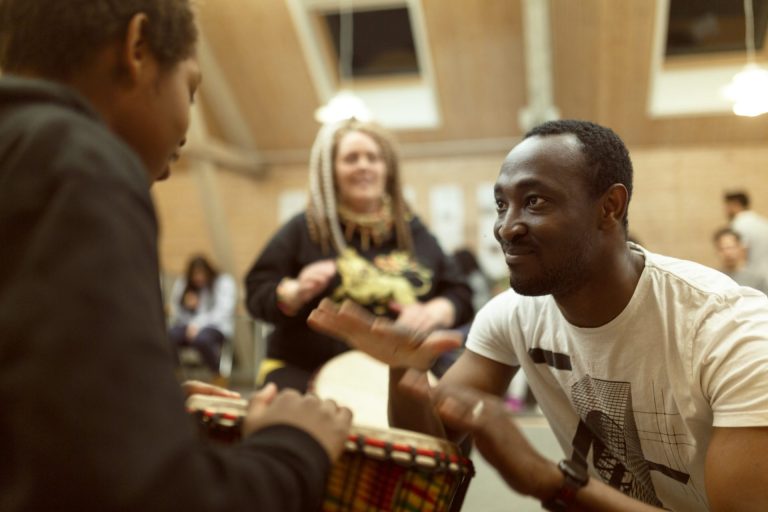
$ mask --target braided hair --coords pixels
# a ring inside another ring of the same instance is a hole
[[[403,197],[398,158],[392,136],[377,124],[351,119],[337,123],[325,125],[321,128],[317,135],[311,151],[309,165],[309,181],[310,195],[307,213],[310,235],[315,242],[320,244],[324,253],[328,253],[332,246],[339,254],[348,247],[341,230],[337,206],[337,196],[334,164],[339,144],[342,138],[350,132],[359,132],[367,135],[373,139],[379,147],[386,167],[386,182],[385,189],[391,200],[393,221],[398,249],[409,252],[413,249],[412,235],[407,221],[410,211]]]

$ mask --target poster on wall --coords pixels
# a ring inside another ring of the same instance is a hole
[[[465,216],[463,190],[459,185],[453,184],[433,186],[430,190],[430,229],[435,236],[446,253],[451,253],[465,245],[464,234],[464,220]]]
[[[497,215],[493,189],[494,182],[484,182],[477,185],[476,192],[476,203],[478,207],[477,234],[477,258],[481,267],[488,276],[495,280],[502,279],[508,274],[506,263],[498,243],[494,236],[493,229]]]

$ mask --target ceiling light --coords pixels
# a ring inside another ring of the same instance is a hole
[[[729,84],[723,88],[723,95],[728,99],[733,102],[733,112],[738,115],[754,117],[768,112],[768,70],[752,63],[746,65],[744,69],[735,75]]]
[[[736,74],[731,81],[722,91],[723,96],[733,102],[733,112],[737,115],[754,117],[768,112],[768,70],[755,63],[754,22],[752,0],[744,0],[745,22],[745,43],[747,55],[747,63],[743,70]]]
[[[316,121],[326,124],[334,123],[353,118],[365,122],[372,120],[371,112],[360,98],[352,92],[347,90],[342,90],[335,94],[327,104],[319,108],[315,112]]]

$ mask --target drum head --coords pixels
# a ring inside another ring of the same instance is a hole
[[[387,429],[389,424],[387,410],[389,374],[389,366],[360,351],[348,351],[328,361],[316,374],[310,389],[322,398],[334,399],[339,405],[347,406],[354,414],[353,421],[357,425]],[[431,384],[435,385],[438,379],[430,373],[429,378]]]

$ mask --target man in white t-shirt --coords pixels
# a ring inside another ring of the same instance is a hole
[[[655,254],[627,241],[627,212],[632,190],[632,165],[623,142],[609,129],[584,121],[551,121],[532,129],[504,160],[495,188],[498,217],[493,230],[506,258],[512,289],[494,298],[476,317],[464,353],[432,391],[423,375],[436,355],[457,343],[448,333],[412,333],[389,321],[371,319],[352,304],[322,304],[309,319],[312,326],[338,336],[390,365],[390,418],[392,425],[456,439],[471,432],[478,448],[514,490],[540,499],[547,510],[676,511],[768,511],[768,300],[764,294],[738,285],[725,275],[701,265]],[[520,367],[567,457],[557,465],[531,448],[498,399]]]

